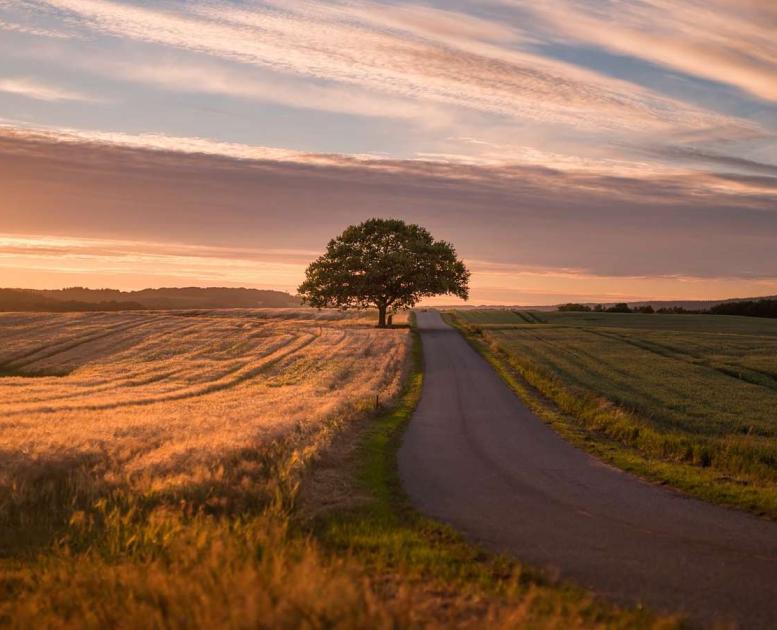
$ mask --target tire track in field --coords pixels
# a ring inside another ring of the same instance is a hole
[[[517,330],[542,344],[555,350],[558,358],[568,357],[571,363],[583,369],[591,370],[591,365],[603,365],[620,377],[618,385],[623,392],[647,400],[655,406],[663,403],[660,399],[640,389],[631,383],[630,374],[627,370],[619,368],[611,363],[604,363],[599,355],[578,348],[572,349],[558,342],[543,338],[533,331],[539,328],[534,329],[523,327],[510,330]],[[657,424],[674,428],[673,424],[662,418],[656,418],[651,412],[649,408],[644,408],[615,395],[606,396],[578,378],[562,367],[555,367],[564,373],[564,377],[574,386],[586,393],[609,401],[616,404],[622,409]],[[552,326],[556,329],[577,330],[589,331],[585,329],[565,326]],[[535,364],[540,371],[547,371],[541,366]]]
[[[153,398],[87,405],[58,406],[54,408],[48,406],[5,412],[5,417],[24,415],[34,413],[55,413],[77,411],[93,411],[124,408],[149,405],[161,402],[178,401],[199,397],[233,388],[255,377],[290,354],[296,353],[312,343],[321,336],[312,334],[284,352],[279,351],[269,357],[259,365],[240,374],[235,378],[225,381],[220,381],[188,391],[158,396]]]
[[[586,331],[607,338],[613,338],[628,344],[664,357],[684,362],[690,365],[707,368],[729,377],[771,390],[777,391],[777,381],[772,374],[755,369],[738,366],[726,365],[716,366],[712,364],[703,356],[687,351],[681,351],[653,341],[636,340],[612,331],[605,331],[581,328]],[[743,376],[749,372],[764,377],[769,382],[763,382],[759,380],[752,380]]]
[[[53,350],[52,354],[40,358],[47,358],[55,355],[61,351],[65,351],[68,349],[63,347],[68,344],[74,343],[74,338],[70,338],[53,344],[38,346],[23,352],[7,360],[2,364],[3,366],[15,364],[36,354],[48,350]],[[106,328],[104,327],[99,327],[101,332],[88,337],[75,337],[77,340],[76,346],[83,342],[84,343],[88,342],[93,337],[98,338],[108,336],[115,331],[120,331],[127,323],[126,319]],[[92,328],[99,328],[96,325]]]
[[[16,357],[0,365],[0,370],[19,370],[36,362],[47,359],[89,343],[103,339],[119,333],[124,332],[147,325],[151,323],[155,323],[166,318],[163,316],[159,316],[149,320],[143,320],[139,322],[133,322],[128,325],[118,325],[108,330],[86,338],[81,338],[76,341],[64,342],[48,353],[38,356],[32,356],[45,350],[46,346],[40,347]],[[27,362],[18,363],[25,359],[29,359]]]
[[[139,387],[167,379],[184,372],[186,367],[175,370],[170,370],[153,373],[129,374],[125,377],[112,380],[104,379],[93,385],[76,381],[68,383],[81,389],[68,393],[61,393],[55,392],[46,396],[46,392],[28,398],[28,402],[35,403],[54,402],[60,400],[75,399],[90,396],[119,388],[134,387]],[[139,341],[159,338],[171,335],[184,333],[192,328],[199,327],[199,322],[179,328],[155,331],[152,335],[143,338]],[[97,361],[88,361],[87,363],[72,370],[70,375],[88,365],[92,365]],[[171,324],[175,324],[175,320],[169,320]]]

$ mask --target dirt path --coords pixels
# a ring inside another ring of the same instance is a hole
[[[702,623],[736,621],[741,628],[777,628],[777,523],[691,499],[614,469],[570,445],[529,411],[491,368],[436,312],[421,312],[417,314],[424,347],[425,381],[422,398],[404,437],[399,454],[399,468],[404,487],[419,511],[448,523],[490,549],[507,552],[530,563],[559,570],[560,574],[618,602],[631,603],[643,602],[656,611],[683,611]]]

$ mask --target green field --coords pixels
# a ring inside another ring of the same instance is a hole
[[[707,469],[711,480],[747,488],[748,500],[734,501],[772,514],[777,476],[777,320],[727,316],[501,311],[457,311],[454,316],[466,333],[528,382],[589,431],[619,446],[632,448],[648,460]]]

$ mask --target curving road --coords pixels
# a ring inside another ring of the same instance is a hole
[[[734,621],[742,628],[777,628],[777,523],[694,500],[612,468],[569,444],[531,413],[457,331],[446,325],[437,312],[418,312],[417,317],[423,343],[426,377],[421,400],[404,435],[398,458],[401,481],[412,502],[422,512],[450,524],[472,539],[495,551],[510,553],[523,561],[557,570],[560,574],[620,603],[643,603],[659,612],[683,611],[702,623]]]

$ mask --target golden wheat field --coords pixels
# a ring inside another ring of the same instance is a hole
[[[387,400],[399,390],[408,349],[407,330],[378,331],[365,315],[328,311],[267,309],[192,312],[40,314],[3,314],[0,318],[0,400],[2,469],[0,483],[6,486],[25,477],[25,467],[39,468],[43,463],[92,463],[107,482],[156,490],[166,486],[202,481],[202,476],[219,475],[218,462],[241,449],[259,447],[290,431],[314,431],[323,421],[376,398]]]

